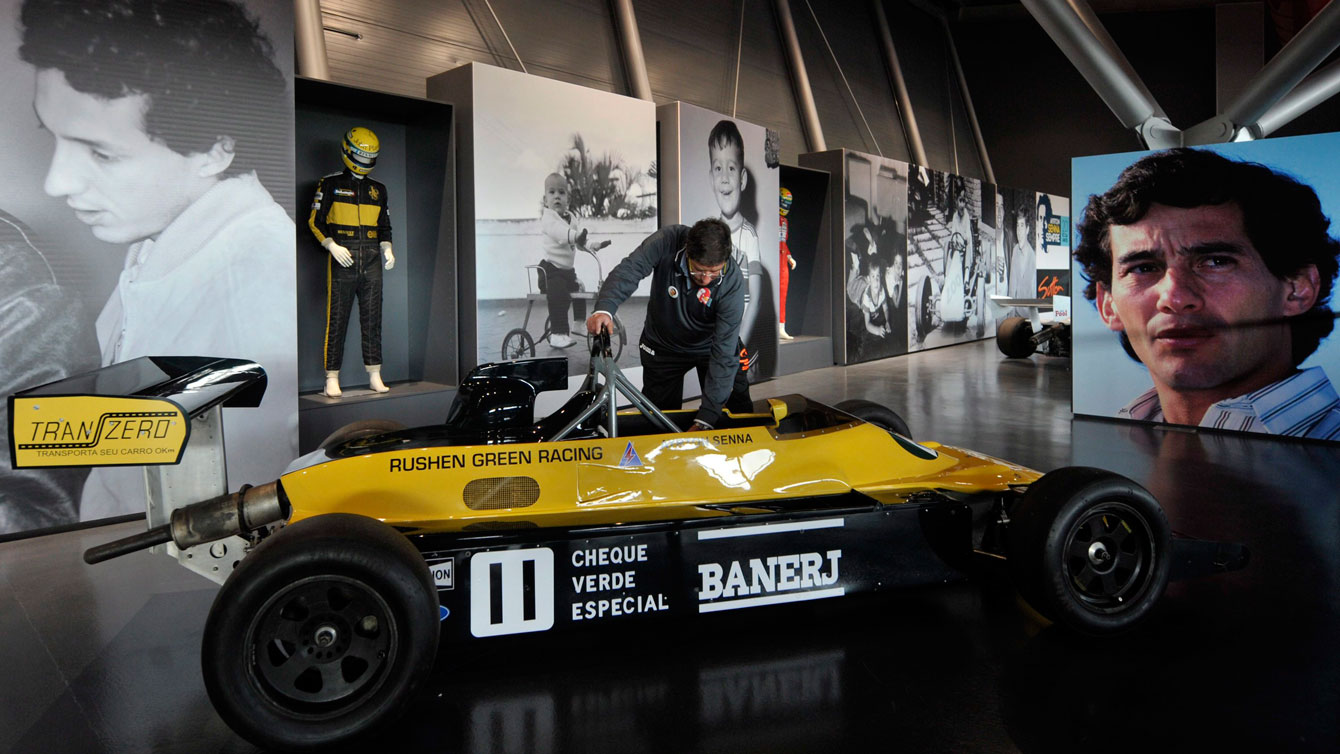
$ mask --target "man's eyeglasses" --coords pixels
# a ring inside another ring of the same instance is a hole
[[[689,273],[694,281],[700,284],[705,285],[723,276],[724,274],[724,266],[715,270],[700,270],[694,269],[690,264]]]

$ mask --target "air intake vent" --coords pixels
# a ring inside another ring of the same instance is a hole
[[[495,477],[472,480],[466,486],[463,494],[465,505],[472,510],[491,510],[528,507],[538,500],[540,489],[535,479],[525,476]]]

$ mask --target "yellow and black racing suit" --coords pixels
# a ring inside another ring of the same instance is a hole
[[[355,297],[359,302],[362,351],[364,365],[379,365],[381,361],[381,331],[382,265],[380,242],[391,242],[391,229],[386,189],[383,184],[370,178],[357,178],[347,170],[321,178],[313,201],[309,224],[318,241],[324,242],[327,236],[348,249],[354,262],[346,268],[328,255],[327,318],[324,352],[325,370],[338,371],[342,363],[344,342],[351,308]]]

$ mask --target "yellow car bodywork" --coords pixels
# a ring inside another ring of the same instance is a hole
[[[731,429],[550,442],[436,446],[374,452],[335,459],[284,475],[280,481],[292,508],[291,522],[331,512],[358,513],[415,533],[462,531],[476,524],[555,527],[706,518],[748,512],[751,503],[768,504],[786,500],[840,495],[855,490],[885,504],[903,503],[916,493],[930,489],[951,495],[999,492],[1037,480],[1040,473],[994,458],[935,443],[922,444],[935,452],[912,453],[883,428],[857,420],[812,432],[778,433],[786,403],[770,399],[772,414],[734,416],[737,423],[758,425]]]

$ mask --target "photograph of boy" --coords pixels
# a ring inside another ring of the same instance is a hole
[[[749,172],[744,163],[744,141],[734,121],[722,119],[712,130],[708,138],[708,155],[711,168],[710,176],[712,192],[721,218],[730,229],[733,249],[732,257],[743,275],[745,292],[743,317],[740,328],[740,339],[745,345],[745,353],[740,354],[742,366],[747,371],[757,363],[760,344],[753,338],[761,306],[762,283],[765,279],[757,231],[742,213],[741,199],[749,180]]]

